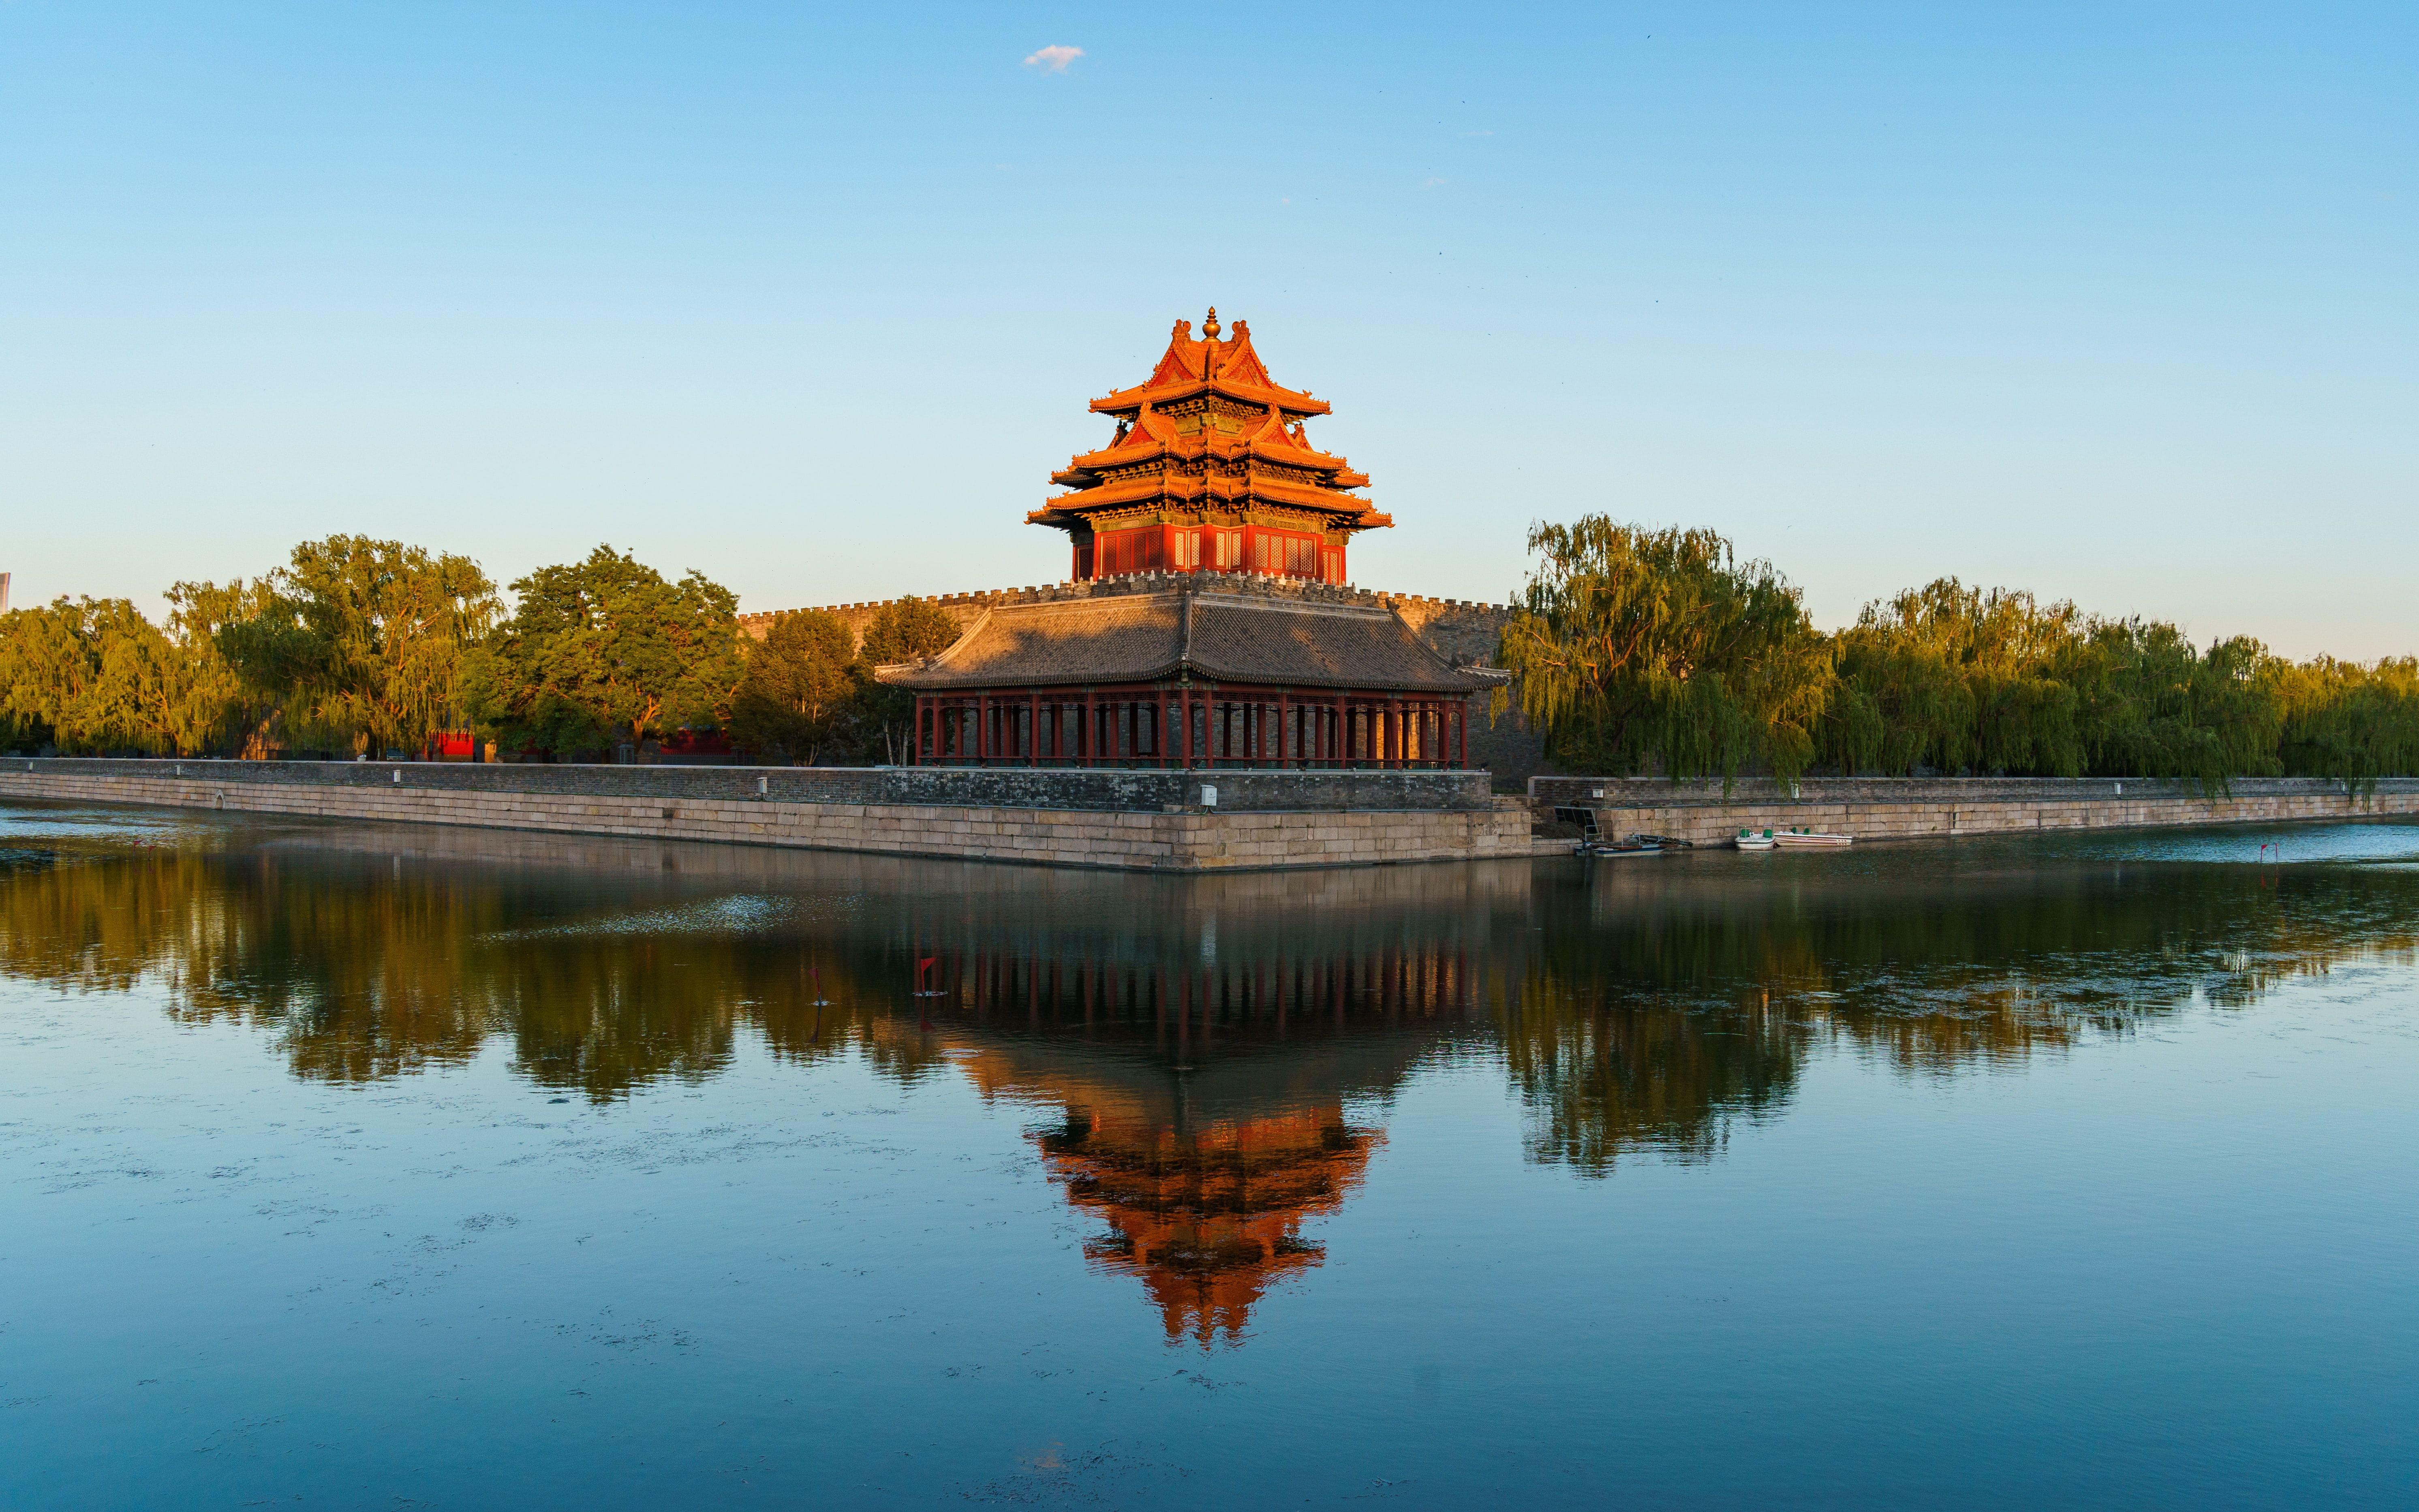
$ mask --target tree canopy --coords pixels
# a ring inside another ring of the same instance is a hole
[[[532,747],[549,752],[588,751],[689,729],[717,729],[744,671],[734,594],[693,570],[675,582],[606,544],[579,563],[544,567],[513,583],[516,610],[469,659],[464,673],[468,701],[480,724],[509,748]]]
[[[1569,769],[1626,774],[1658,765],[1672,778],[1735,777],[1751,764],[1789,778],[1802,771],[1813,755],[1813,726],[1824,711],[1831,676],[1831,649],[1807,620],[1798,593],[1767,562],[1737,562],[1729,542],[1710,531],[1650,530],[1589,515],[1567,526],[1540,523],[1530,532],[1529,548],[1541,559],[1502,639],[1502,663],[1517,672],[1523,711],[1545,731],[1548,757]]]
[[[855,703],[862,760],[895,763],[909,745],[915,706],[912,693],[875,681],[872,669],[934,656],[955,642],[963,631],[957,621],[931,600],[908,597],[883,604],[866,627],[853,676],[857,684]]]
[[[216,632],[217,642],[246,685],[282,699],[282,728],[290,742],[380,754],[389,749],[414,750],[431,731],[457,725],[462,714],[460,677],[465,654],[490,627],[501,609],[491,582],[470,559],[365,537],[340,534],[294,547],[288,565],[269,575],[267,599],[247,616],[227,621]]]
[[[741,747],[811,765],[819,754],[845,738],[844,723],[858,685],[851,674],[855,657],[853,633],[840,618],[824,610],[806,609],[775,614],[763,639],[746,649],[746,671],[732,700],[729,732]]]
[[[1789,585],[1764,563],[1737,564],[1727,541],[1710,532],[1654,531],[1588,516],[1569,526],[1536,526],[1530,541],[1540,561],[1502,640],[1503,663],[1520,672],[1522,707],[1545,729],[1548,757],[1566,768],[1619,774],[1655,768],[1682,779],[1756,768],[1788,779],[1818,764],[1834,773],[2143,777],[2193,779],[2211,789],[2241,777],[2304,774],[2361,784],[2419,770],[2419,657],[2360,665],[2321,657],[2296,667],[2248,638],[2217,639],[2202,649],[2170,623],[2088,616],[2070,602],[2042,603],[2025,590],[1971,588],[1949,577],[1865,606],[1856,624],[1827,638],[1810,629]]]

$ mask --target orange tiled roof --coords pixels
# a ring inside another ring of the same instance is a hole
[[[1272,382],[1242,320],[1223,341],[1213,307],[1197,340],[1189,321],[1177,321],[1167,350],[1145,383],[1091,401],[1092,411],[1119,417],[1117,431],[1107,446],[1075,455],[1051,480],[1072,491],[1049,499],[1027,521],[1074,529],[1093,511],[1157,501],[1185,510],[1217,506],[1240,511],[1257,503],[1328,516],[1332,527],[1352,532],[1394,523],[1366,499],[1348,492],[1369,483],[1343,457],[1316,449],[1303,432],[1302,418],[1330,412],[1327,403]]]
[[[1221,342],[1214,306],[1204,324],[1205,339],[1194,340],[1191,321],[1176,321],[1167,350],[1145,383],[1091,401],[1093,412],[1116,415],[1130,414],[1147,403],[1163,403],[1206,392],[1224,393],[1256,404],[1271,404],[1293,415],[1329,414],[1331,407],[1304,391],[1289,390],[1274,384],[1253,346],[1246,321],[1237,319],[1231,336]]]

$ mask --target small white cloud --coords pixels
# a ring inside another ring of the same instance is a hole
[[[1041,48],[1023,60],[1025,66],[1041,68],[1046,71],[1056,73],[1064,72],[1073,61],[1085,55],[1084,50],[1078,47],[1053,44]]]
[[[1423,180],[1421,187],[1425,190],[1444,185],[1449,181],[1444,177],[1432,177]]]

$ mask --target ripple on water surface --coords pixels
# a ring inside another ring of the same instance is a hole
[[[2419,1469],[2404,1419],[2419,1396],[2414,1007],[2419,825],[2365,824],[1977,839],[1822,855],[1722,853],[1179,879],[721,847],[44,805],[0,810],[0,1505],[928,1505],[939,1500],[1087,1505],[2406,1505]]]

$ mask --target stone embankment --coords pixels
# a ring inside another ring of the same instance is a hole
[[[358,821],[415,823],[1149,871],[1194,872],[1363,865],[1531,855],[1531,815],[1521,800],[1488,797],[1485,773],[1217,772],[925,768],[809,769],[219,762],[0,758],[0,798],[123,803]],[[1205,781],[1218,790],[1215,807],[1200,802]]]
[[[2205,794],[2194,783],[2124,779],[1809,779],[1788,787],[1764,779],[1738,782],[1725,795],[1720,783],[1676,783],[1660,779],[1539,777],[1528,783],[1533,817],[1549,822],[1558,807],[1595,809],[1599,829],[1608,834],[1654,833],[1707,844],[1733,838],[1742,829],[1798,827],[1849,833],[1861,841],[2021,832],[2360,819],[2419,814],[2419,779],[2382,779],[2372,792],[2355,795],[2339,782],[2315,779],[2245,779],[2231,783],[2225,792]]]

